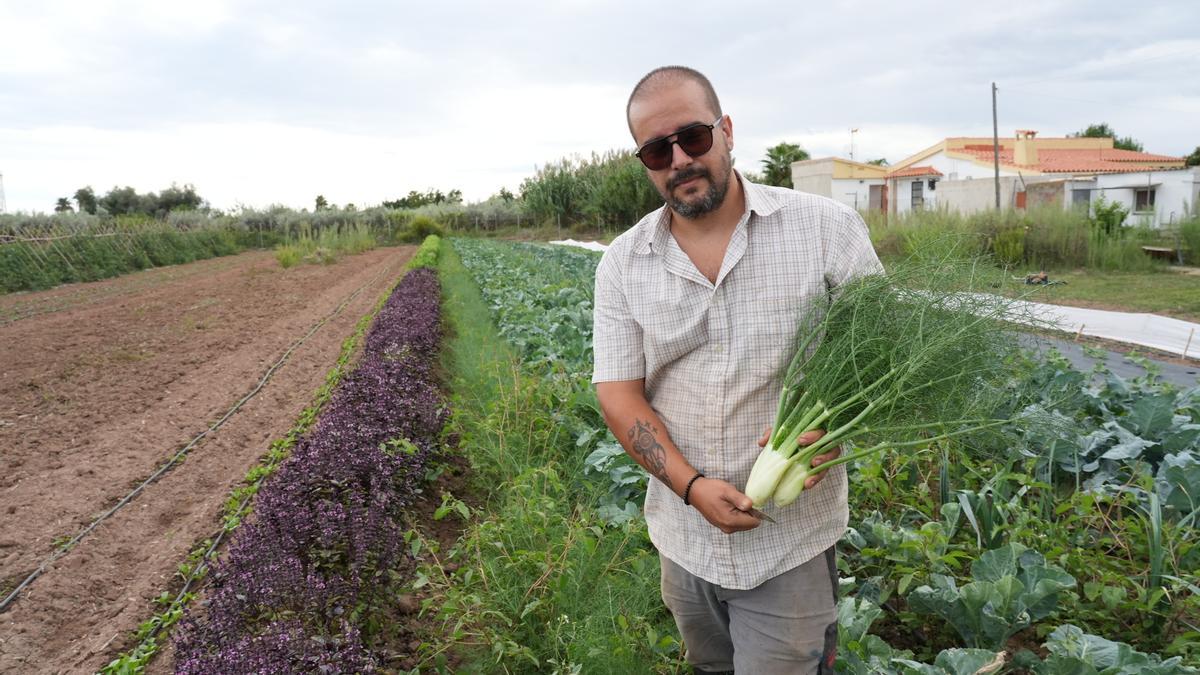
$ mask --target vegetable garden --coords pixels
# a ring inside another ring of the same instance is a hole
[[[842,586],[839,670],[846,672],[955,673],[994,672],[1081,673],[1190,673],[1200,662],[1200,553],[1196,535],[1200,490],[1200,387],[1180,392],[1149,377],[1126,380],[1107,372],[1081,373],[1053,357],[1040,363],[1026,358],[1007,366],[1016,377],[1008,405],[1055,420],[1022,433],[964,445],[950,439],[862,458],[851,465],[851,529],[838,547]],[[596,254],[538,246],[456,239],[442,266],[451,316],[487,306],[508,347],[485,360],[486,328],[456,337],[456,423],[463,433],[463,448],[490,490],[459,544],[422,572],[417,584],[434,590],[424,610],[443,627],[425,646],[429,665],[451,650],[483,670],[519,672],[678,672],[681,667],[673,625],[657,602],[657,562],[638,512],[645,474],[628,460],[602,424],[590,386],[590,297]],[[479,298],[461,279],[455,255],[479,287]]]
[[[141,672],[155,657],[179,672],[372,672],[687,673],[682,645],[659,597],[659,563],[639,511],[648,476],[626,456],[604,425],[591,383],[592,286],[599,255],[574,248],[429,236],[392,292],[360,321],[315,401],[228,497],[216,540],[200,541],[159,600],[161,607],[104,671]],[[1102,370],[1081,373],[1053,355],[1040,361],[1016,350],[955,382],[957,417],[906,407],[905,382],[950,383],[950,376],[991,338],[977,335],[960,343],[960,361],[912,363],[935,343],[913,344],[889,361],[856,333],[837,343],[838,312],[830,311],[819,329],[835,352],[858,344],[859,353],[824,383],[845,405],[798,387],[784,393],[779,439],[830,419],[846,428],[839,438],[849,457],[851,527],[839,545],[839,673],[1200,673],[1200,386],[1180,391],[1149,375],[1128,380]],[[897,394],[891,408],[867,429],[863,402],[843,385],[850,375]],[[453,455],[470,463],[471,485],[446,488]],[[875,309],[881,319],[903,312],[911,289]],[[877,448],[889,427],[905,427],[902,447]],[[904,421],[915,412],[944,423],[927,427]],[[434,536],[432,521],[453,525],[455,536]],[[973,395],[971,384],[987,380],[989,396]],[[859,330],[871,313],[859,306],[853,315]],[[824,358],[818,348],[796,364]]]

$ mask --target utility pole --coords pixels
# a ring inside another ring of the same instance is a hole
[[[850,150],[850,160],[854,161],[855,152],[854,135],[860,130],[857,128],[850,128],[850,137],[851,141]]]
[[[1001,204],[999,174],[999,155],[998,132],[997,109],[997,90],[996,83],[992,82],[993,135],[994,167],[995,203],[997,212],[1001,209]]]

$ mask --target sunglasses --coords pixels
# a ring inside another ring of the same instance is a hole
[[[640,147],[635,154],[648,169],[655,171],[666,169],[671,165],[673,157],[673,145],[677,144],[689,157],[696,158],[706,154],[713,146],[713,129],[724,119],[724,114],[711,124],[696,123],[685,127],[670,135],[649,141]]]

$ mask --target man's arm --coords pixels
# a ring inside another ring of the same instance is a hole
[[[686,460],[669,437],[664,424],[645,398],[644,379],[596,383],[597,396],[607,425],[629,455],[638,463],[681,498],[688,483],[698,472]],[[748,513],[752,506],[750,498],[725,481],[708,477],[695,480],[689,493],[689,502],[712,524],[727,533],[751,529],[759,525],[759,519]]]

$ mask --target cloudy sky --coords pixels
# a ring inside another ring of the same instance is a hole
[[[630,87],[650,68],[669,63],[692,65],[709,75],[733,121],[738,167],[757,170],[766,148],[781,141],[798,142],[814,156],[849,155],[853,127],[855,158],[897,161],[947,136],[991,134],[990,82],[998,82],[1000,134],[1024,127],[1059,136],[1103,120],[1158,153],[1184,156],[1200,145],[1200,2],[1054,0],[997,2],[652,2],[561,0],[557,2],[382,2],[95,0],[86,2],[0,0],[0,165],[9,211],[51,211],[56,198],[89,184],[100,193],[120,184],[146,191],[189,182],[216,207],[311,204],[318,193],[339,204],[369,205],[416,190],[461,188],[469,202],[484,199],[504,187],[514,191],[538,165],[566,156],[629,146],[623,108]]]

